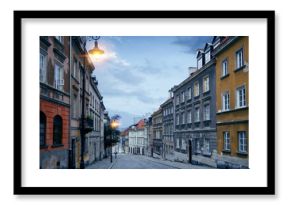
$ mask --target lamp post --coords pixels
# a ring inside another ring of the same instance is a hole
[[[112,164],[113,155],[112,151],[113,151],[112,147],[113,147],[112,139],[113,135],[115,139],[115,130],[119,125],[119,123],[117,119],[113,119],[111,123],[110,122],[110,126],[112,130],[112,131],[110,135],[111,148],[110,161]]]
[[[104,54],[104,51],[98,48],[98,45],[97,40],[100,39],[100,36],[88,36],[87,38],[86,36],[83,45],[84,53],[85,53],[82,57],[84,58],[84,65],[82,70],[83,74],[82,85],[82,97],[81,122],[81,127],[80,131],[81,135],[81,154],[80,169],[84,169],[85,167],[84,159],[85,141],[85,136],[86,132],[85,127],[85,92],[86,74],[86,59],[88,56],[86,55],[86,42],[89,41],[94,40],[95,42],[95,47],[89,51],[89,54],[94,55],[92,56],[100,55]]]

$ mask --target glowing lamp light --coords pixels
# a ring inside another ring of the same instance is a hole
[[[99,42],[95,41],[95,47],[89,51],[89,54],[93,56],[97,56],[102,55],[105,53],[104,50],[100,49],[99,50],[98,43]]]
[[[111,127],[114,129],[118,127],[119,126],[119,122],[115,120],[111,122]]]

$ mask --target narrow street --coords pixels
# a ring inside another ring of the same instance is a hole
[[[170,161],[166,160],[158,159],[142,155],[120,154],[119,154],[116,159],[114,155],[112,164],[109,157],[100,161],[98,161],[87,167],[85,168],[90,169],[207,169],[210,167],[193,165],[187,163],[175,162]]]

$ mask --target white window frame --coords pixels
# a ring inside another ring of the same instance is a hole
[[[56,89],[63,91],[64,83],[64,70],[63,66],[60,65],[56,63],[54,67],[54,84]]]
[[[192,94],[191,96],[191,94],[192,90],[190,86],[187,91],[188,93],[187,97],[188,95],[188,100],[191,99]]]
[[[225,131],[224,133],[223,131],[223,149],[226,151],[230,151],[231,149],[231,144],[229,143],[231,143],[230,139],[230,135],[229,131]]]
[[[202,61],[202,57],[198,59],[197,62],[197,69],[203,68],[202,67],[203,65]]]
[[[246,131],[238,131],[238,151],[241,153],[247,153],[248,151],[248,144],[247,140]]]
[[[244,51],[242,47],[241,49],[239,49],[236,53],[236,69],[237,69],[241,68],[244,64]]]
[[[200,91],[199,88],[199,81],[196,81],[194,84],[194,97],[200,96],[198,95],[200,94],[199,91]]]
[[[236,90],[236,108],[242,108],[247,106],[246,99],[246,86],[244,85],[239,87]],[[240,92],[241,90],[242,92],[242,93]]]
[[[203,80],[203,91],[204,93],[209,91],[209,76],[208,75],[204,77]]]
[[[222,109],[223,111],[227,111],[230,110],[230,98],[229,91],[225,92],[224,92],[222,96]]]
[[[209,120],[210,120],[210,105],[209,104],[205,104],[204,107],[203,112],[204,116],[203,114],[204,120],[203,118],[204,121]]]
[[[40,52],[40,82],[46,83],[46,79],[47,63],[47,55],[42,52]]]
[[[64,42],[64,37],[62,36],[55,36],[55,37],[59,42],[63,44]]]
[[[185,94],[184,90],[181,94],[181,102],[182,104],[185,100]]]
[[[222,77],[228,75],[229,71],[228,73],[228,59],[226,59],[222,61]]]
[[[208,63],[211,59],[211,54],[210,49],[209,51],[205,53],[205,63]]]

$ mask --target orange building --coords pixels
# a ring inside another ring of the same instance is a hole
[[[65,36],[40,36],[40,68],[39,72],[40,76],[40,168],[45,169],[68,168],[69,133],[70,103],[70,84],[69,77],[70,73],[69,62],[69,49],[70,51],[69,37]]]
[[[217,143],[218,159],[219,157],[218,165],[229,167],[248,167],[249,147],[249,131],[248,127],[249,115],[249,76],[248,78],[249,68],[248,64],[249,60],[249,38],[246,36],[236,36],[234,37],[215,37],[214,41],[218,41],[218,47],[215,51],[216,61],[216,107]]]

